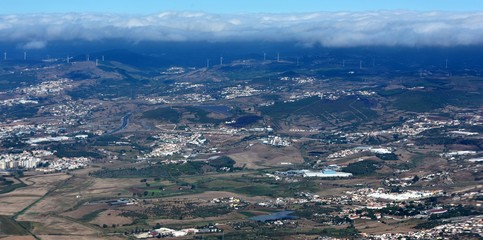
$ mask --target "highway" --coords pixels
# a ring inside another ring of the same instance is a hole
[[[109,134],[112,134],[122,130],[126,128],[129,124],[129,119],[132,114],[130,111],[129,113],[128,113],[122,117],[121,121],[121,125],[117,128],[110,132]]]

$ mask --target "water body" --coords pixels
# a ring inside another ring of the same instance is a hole
[[[253,124],[262,119],[260,116],[252,115],[247,115],[249,116],[244,116],[237,118],[235,123],[230,124],[231,126],[236,127],[238,128],[247,126]]]
[[[263,222],[281,220],[285,220],[298,219],[298,217],[297,216],[293,216],[294,211],[280,211],[282,212],[278,212],[266,215],[257,216],[249,218],[251,220]]]

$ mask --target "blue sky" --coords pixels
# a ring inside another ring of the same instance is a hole
[[[256,13],[260,12],[267,13],[308,12],[323,11],[363,11],[386,10],[405,10],[428,11],[479,11],[483,10],[483,0],[297,0],[236,0],[238,1],[230,0],[1,0],[0,14],[39,13],[91,12],[108,13],[149,14],[165,11],[201,11],[211,13]]]

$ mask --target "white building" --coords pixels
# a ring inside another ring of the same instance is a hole
[[[337,172],[333,170],[327,169],[320,171],[302,170],[302,176],[305,177],[314,177],[327,178],[346,177],[351,177],[352,175],[352,173],[341,172]]]

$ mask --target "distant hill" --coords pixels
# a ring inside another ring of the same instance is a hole
[[[129,50],[123,49],[114,49],[105,51],[97,52],[90,54],[90,60],[94,62],[97,58],[100,62],[103,56],[106,61],[115,61],[120,62],[124,64],[129,65],[140,68],[153,67],[159,67],[171,65],[172,63],[165,59],[158,57],[151,56],[134,52]],[[85,58],[85,56],[77,56],[76,59],[81,59]]]

